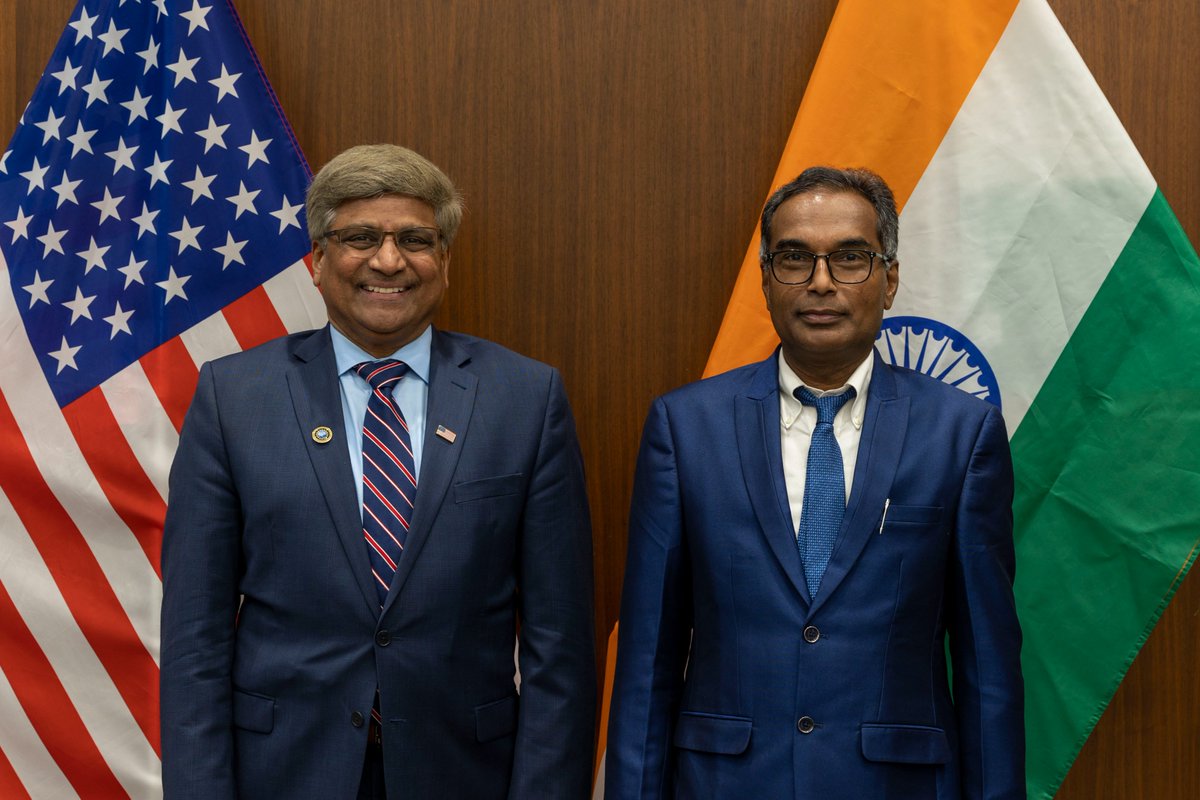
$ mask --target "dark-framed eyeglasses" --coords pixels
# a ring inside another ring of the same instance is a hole
[[[360,257],[367,258],[378,252],[387,237],[391,236],[395,245],[398,249],[411,254],[427,254],[438,246],[440,235],[438,229],[427,227],[408,227],[390,231],[364,226],[355,226],[327,231],[324,238],[332,239],[342,245],[356,252]]]
[[[795,249],[783,249],[766,255],[764,261],[769,267],[776,281],[789,285],[805,284],[812,279],[818,259],[825,259],[830,278],[840,284],[855,284],[865,282],[870,276],[875,260],[879,259],[887,270],[893,260],[882,254],[867,250],[854,249],[836,250],[826,254],[816,254],[808,251]]]

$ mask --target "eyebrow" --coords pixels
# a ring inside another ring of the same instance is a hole
[[[790,249],[803,250],[809,252],[813,252],[812,248],[803,240],[795,239],[783,239],[776,243],[775,250]],[[873,247],[870,242],[860,237],[855,238],[840,240],[833,249],[835,250],[851,248],[864,248],[869,249]]]

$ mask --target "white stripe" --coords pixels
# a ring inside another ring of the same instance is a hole
[[[0,530],[4,531],[4,558],[0,558],[0,578],[15,606],[52,666],[70,700],[93,739],[98,750],[124,789],[133,797],[151,797],[158,788],[158,759],[105,669],[81,631],[49,571],[5,494],[0,491]]]
[[[321,296],[312,282],[312,278],[305,261],[301,260],[264,282],[263,287],[289,334],[325,326],[327,320],[326,310]]]
[[[241,347],[222,312],[218,311],[180,335],[180,339],[191,356],[197,368],[206,362],[229,354],[239,352]]]
[[[901,230],[901,289],[890,315],[920,315],[944,322],[967,335],[981,350],[998,377],[1009,433],[1014,432],[1154,194],[1156,183],[1087,68],[1044,0],[1022,0],[981,74],[904,209]]]
[[[18,700],[5,674],[0,669],[0,719],[4,720],[0,727],[0,750],[9,761],[25,789],[34,800],[41,798],[77,798],[77,794],[41,741]]]
[[[167,480],[174,453],[178,445],[178,434],[162,406],[140,363],[136,361],[100,385],[101,390],[115,418],[136,458],[164,501],[167,497]]]
[[[112,508],[82,454],[52,394],[20,321],[4,257],[0,252],[0,386],[42,476],[81,533],[144,646],[157,662],[158,654],[161,583],[139,542]]]

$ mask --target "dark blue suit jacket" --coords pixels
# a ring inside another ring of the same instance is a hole
[[[380,691],[387,785],[403,798],[586,797],[591,778],[595,682],[590,528],[581,460],[572,417],[557,372],[487,341],[434,331],[424,452],[412,528],[382,615],[372,586],[348,452],[336,368],[328,328],[281,339],[203,366],[172,470],[164,544],[161,688],[165,797],[335,800],[356,795],[365,752],[368,716],[377,685]],[[514,644],[519,618],[521,693],[514,690]],[[333,441],[321,444],[311,434],[319,425],[333,429]],[[455,434],[453,443],[435,434],[439,424]]]
[[[768,360],[681,388],[655,401],[645,427],[635,482],[608,744],[606,790],[611,798],[802,798],[816,800],[1024,798],[1023,690],[1019,664],[1020,633],[1013,602],[1012,469],[1004,425],[998,409],[927,377],[875,361],[851,496],[837,543],[816,599],[810,601],[789,512],[781,461],[777,359]],[[944,654],[947,632],[953,661],[953,697]]]

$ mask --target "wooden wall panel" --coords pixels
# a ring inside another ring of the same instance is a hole
[[[595,527],[597,630],[600,646],[617,615],[633,464],[643,416],[652,397],[699,375],[836,2],[829,0],[416,0],[400,4],[375,0],[235,0],[249,34],[313,168],[350,144],[395,141],[423,152],[450,173],[467,197],[468,214],[454,252],[451,292],[438,324],[491,338],[560,367],[575,409],[588,468]],[[1050,1],[1138,146],[1193,242],[1200,242],[1200,75],[1195,68],[1200,12],[1193,0]],[[1134,665],[1059,795],[1064,799],[1193,798],[1200,783],[1200,687],[1192,671],[1200,659],[1200,575],[1190,577]],[[12,130],[74,5],[73,0],[0,0],[0,136]]]

